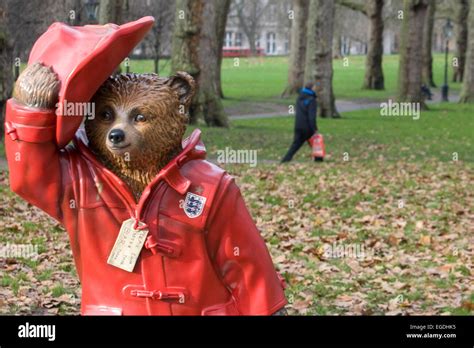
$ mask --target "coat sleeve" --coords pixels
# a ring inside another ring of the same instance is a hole
[[[283,289],[283,283],[276,272],[264,241],[254,223],[246,207],[240,191],[230,176],[226,174],[222,179],[220,187],[213,204],[213,209],[207,224],[207,245],[210,257],[218,274],[231,293],[240,314],[245,315],[270,315],[278,311],[287,303]]]
[[[61,156],[55,141],[56,123],[56,116],[54,110],[47,110],[28,107],[10,98],[7,102],[5,128],[5,140],[6,154],[9,168],[10,184],[12,190],[29,202],[43,210],[61,223],[61,216],[60,202],[62,193]]]

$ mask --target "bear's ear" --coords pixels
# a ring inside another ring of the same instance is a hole
[[[179,98],[180,104],[185,106],[186,109],[188,109],[191,103],[193,97],[195,93],[196,85],[194,78],[189,74],[185,72],[178,71],[174,76],[171,76],[167,82],[168,85],[177,92]]]

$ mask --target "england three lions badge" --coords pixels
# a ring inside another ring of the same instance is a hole
[[[190,218],[195,218],[200,216],[201,215],[205,205],[206,199],[205,197],[189,192],[188,192],[185,199],[183,208],[186,215]]]

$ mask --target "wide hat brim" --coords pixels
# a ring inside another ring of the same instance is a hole
[[[150,16],[118,26],[114,24],[98,25],[88,25],[80,27],[69,26],[63,23],[54,23],[48,29],[35,43],[29,57],[29,64],[39,62],[52,68],[57,74],[60,81],[59,104],[65,106],[65,102],[78,104],[88,102],[101,85],[115,70],[121,62],[125,59],[151,28],[154,22],[154,18]],[[64,147],[73,137],[82,121],[84,114],[64,115],[59,114],[57,118],[56,139],[59,147]],[[72,110],[80,110],[79,107]]]

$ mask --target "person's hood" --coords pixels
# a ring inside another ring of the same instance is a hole
[[[316,97],[316,93],[312,90],[307,88],[302,88],[300,91],[300,95],[303,96],[311,96]]]

